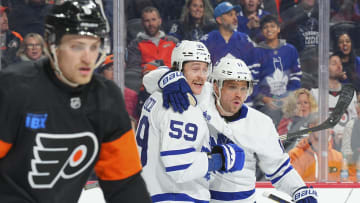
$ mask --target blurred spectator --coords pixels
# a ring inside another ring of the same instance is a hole
[[[301,88],[290,94],[290,95],[285,101],[283,107],[282,105],[283,117],[277,127],[279,135],[284,135],[288,133],[295,132],[307,128],[308,124],[308,117],[310,114],[318,111],[318,107],[315,99],[308,89]],[[296,145],[301,138],[299,138],[293,142],[286,144],[289,146],[283,146],[287,149],[291,149],[295,145]],[[302,137],[308,136],[307,134]]]
[[[301,80],[301,87],[308,89],[317,88],[318,86],[318,71],[319,73],[318,64],[319,59],[318,54],[318,48],[312,48],[310,49],[304,50],[301,54],[300,59],[301,69],[303,73]]]
[[[263,41],[265,37],[261,34],[260,25],[260,19],[264,16],[270,14],[270,13],[261,9],[261,6],[262,0],[240,0],[240,4],[242,8],[238,16],[238,31],[248,34],[253,41],[258,42]]]
[[[143,9],[142,19],[142,23],[145,29],[145,33],[142,32],[138,34],[137,38],[132,41],[128,46],[128,56],[127,67],[125,70],[125,86],[138,93],[141,85],[141,71],[144,64],[156,61],[162,61],[162,63],[171,68],[171,54],[174,47],[175,47],[178,40],[172,36],[165,35],[165,34],[160,28],[162,21],[158,11],[155,7],[147,7]]]
[[[136,106],[137,100],[137,96],[136,92],[135,92],[130,89],[125,87],[124,90],[124,98],[126,109],[130,117],[132,126],[133,129],[136,130],[136,126],[137,122],[134,116],[135,116]],[[109,55],[108,55],[102,65],[96,69],[96,72],[102,75],[107,79],[109,80],[113,80],[114,78],[114,72],[113,65],[114,63],[113,54]]]
[[[220,3],[224,2],[228,2],[234,5],[237,5],[239,0],[210,0],[210,2],[213,8],[214,8],[220,4]]]
[[[357,117],[351,120],[346,124],[341,148],[341,151],[344,157],[348,160],[349,168],[349,172],[350,176],[355,176],[356,172],[356,163],[359,162],[360,154],[360,94],[358,94],[357,97],[356,101],[356,105],[355,105],[357,113]]]
[[[185,0],[153,0],[154,4],[155,7],[159,9],[160,13],[160,15],[165,22],[166,23],[170,22],[171,21],[180,19],[181,13],[182,12],[181,9],[185,4]]]
[[[318,170],[320,153],[319,150],[319,131],[315,132],[312,132],[309,136],[302,139],[296,146],[296,147],[289,151],[290,160],[292,165],[296,170],[300,174],[304,181],[318,181]],[[328,160],[328,177],[327,175],[329,181],[340,181],[340,172],[342,168],[343,157],[341,153],[332,148],[331,144],[329,141],[327,154]],[[317,126],[319,123],[319,118],[316,113],[310,115],[308,128]]]
[[[138,102],[136,108],[136,114],[135,118],[137,121],[140,117],[142,108],[145,102],[150,95],[146,90],[144,86],[145,85],[142,85],[138,94]],[[155,62],[151,62],[146,64],[142,67],[142,78],[148,73],[153,70],[154,70],[163,65],[164,64],[162,64]]]
[[[349,33],[345,32],[343,32],[336,35],[336,43],[334,43],[335,47],[334,48],[335,52],[338,52],[341,58],[341,62],[343,67],[343,70],[346,74],[347,78],[342,80],[342,82],[348,82],[353,84],[356,89],[357,93],[358,92],[360,91],[360,57],[356,55],[356,54],[353,48],[353,41]]]
[[[318,5],[317,0],[303,0],[299,1],[293,0],[282,0],[280,9],[280,15],[283,21],[282,35],[287,41],[295,46],[298,50],[300,54],[305,49],[313,48],[318,46],[319,42],[319,36],[318,13]]]
[[[24,4],[25,0],[1,0],[1,3],[0,4],[3,6],[7,7],[11,10],[12,9],[14,5],[20,4]]]
[[[358,21],[360,16],[360,12],[359,7],[360,2],[357,0],[332,0],[331,3],[331,22],[350,21]]]
[[[254,79],[257,84],[254,89],[253,98],[254,96],[254,107],[264,113],[269,115],[273,120],[276,127],[282,117],[281,105],[290,92],[300,88],[300,82],[302,74],[297,51],[295,47],[278,38],[280,31],[280,26],[277,17],[270,15],[266,15],[261,20],[260,25],[262,33],[266,39],[255,48],[253,61],[257,61],[260,63],[260,67],[255,67],[251,69]]]
[[[278,4],[279,0],[262,0],[263,6],[263,10],[264,10],[268,12],[277,17],[279,17],[279,13]]]
[[[185,0],[126,0],[125,3],[126,4],[127,18],[129,20],[135,18],[139,18],[142,16],[141,11],[146,7],[152,6],[158,9],[161,17],[164,21],[165,25],[168,21],[177,20],[180,18],[181,13],[181,9],[184,5],[185,4]]]
[[[154,6],[152,2],[152,0],[125,0],[125,8],[127,20],[130,20],[136,18],[141,18],[141,12],[145,7]]]
[[[0,47],[1,64],[0,69],[4,69],[5,68],[9,65],[15,62],[16,58],[16,53],[18,50],[23,39],[21,35],[18,33],[14,31],[9,30],[9,26],[8,22],[7,13],[8,10],[7,7],[0,6],[0,41],[1,49]]]
[[[208,0],[187,0],[185,5],[183,8],[180,20],[173,23],[170,29],[169,34],[175,36],[179,41],[184,40],[199,41],[202,36],[215,29],[216,29],[216,24],[213,18],[213,10]]]
[[[28,33],[21,44],[19,49],[17,53],[18,61],[34,61],[39,60],[46,57],[45,48],[45,44],[44,40],[41,35],[40,35],[36,33]]]
[[[343,71],[339,56],[335,54],[330,56],[329,63],[329,94],[328,98],[329,114],[333,111],[336,104],[339,98],[342,86],[340,80],[346,77],[346,75]],[[333,145],[334,148],[340,151],[340,148],[344,131],[344,128],[350,120],[356,118],[357,116],[355,105],[356,103],[356,96],[355,93],[352,101],[341,118],[338,124],[334,126],[332,135]],[[312,89],[311,92],[317,101],[319,101],[319,89]]]
[[[15,30],[21,34],[22,36],[26,36],[26,34],[31,33],[37,33],[43,36],[44,30],[44,25],[45,17],[50,10],[53,5],[47,4],[45,0],[25,0],[25,4],[18,4],[14,5],[9,15],[9,21],[10,29]]]
[[[113,69],[114,62],[113,58],[114,56],[115,55],[111,54],[107,56],[104,61],[103,64],[96,69],[96,72],[103,75],[103,76],[109,80],[114,80],[114,67]]]
[[[355,3],[353,5],[353,10],[352,21],[359,22],[360,20],[360,2],[359,0],[355,0]]]
[[[251,40],[246,34],[236,31],[238,25],[237,14],[241,8],[238,6],[234,6],[228,2],[223,2],[217,6],[214,10],[214,16],[218,25],[218,30],[215,30],[205,35],[201,38],[201,42],[205,44],[209,51],[211,55],[211,60],[214,65],[218,61],[223,57],[237,58],[241,59],[248,65],[253,63],[249,60],[253,50],[254,44]]]

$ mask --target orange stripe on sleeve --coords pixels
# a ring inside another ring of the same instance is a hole
[[[17,33],[19,32],[12,31],[12,35],[13,33],[18,39],[19,37],[19,39],[22,43],[23,39],[24,38],[20,35],[22,34]]]
[[[119,180],[124,179],[133,175],[137,173],[142,169],[140,160],[136,145],[134,131],[130,130],[117,139],[111,142],[104,143],[101,145],[101,149],[98,162],[95,167],[95,171],[98,177],[103,180]]]
[[[7,154],[10,149],[11,149],[12,145],[12,144],[5,142],[1,140],[0,141],[0,158],[4,158]]]

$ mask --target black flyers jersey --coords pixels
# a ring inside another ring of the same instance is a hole
[[[90,83],[76,88],[70,87],[59,81],[52,70],[48,60],[11,67],[0,74],[0,202],[65,203],[77,202],[83,186],[94,167],[99,178],[104,181],[122,180],[139,172],[141,168],[134,136],[120,90],[115,83],[95,74]]]

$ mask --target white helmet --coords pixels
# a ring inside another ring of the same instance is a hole
[[[220,99],[221,95],[221,90],[223,86],[223,82],[226,80],[247,81],[248,83],[248,89],[247,96],[251,95],[253,88],[253,84],[252,75],[249,69],[245,63],[245,62],[239,59],[237,59],[224,57],[220,59],[220,61],[215,64],[213,72],[211,76],[211,78],[217,85],[218,86],[220,95],[218,96]]]
[[[178,71],[182,71],[183,67],[183,63],[187,61],[197,61],[204,62],[208,64],[208,70],[211,74],[212,68],[211,63],[210,54],[208,50],[205,45],[201,42],[184,40],[180,42],[179,42],[173,50],[172,53],[171,60],[171,64],[173,68],[177,68]]]

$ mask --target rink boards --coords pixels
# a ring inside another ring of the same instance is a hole
[[[313,186],[317,190],[319,197],[319,203],[360,203],[360,183],[308,183],[308,186]],[[256,186],[257,186],[256,192],[257,198],[257,203],[276,203],[268,198],[263,196],[264,193],[273,193],[285,199],[290,200],[290,197],[285,194],[275,190],[270,183],[266,182],[258,182]],[[84,190],[80,198],[79,203],[105,203],[104,197],[102,192],[99,187],[94,187],[96,188]]]

